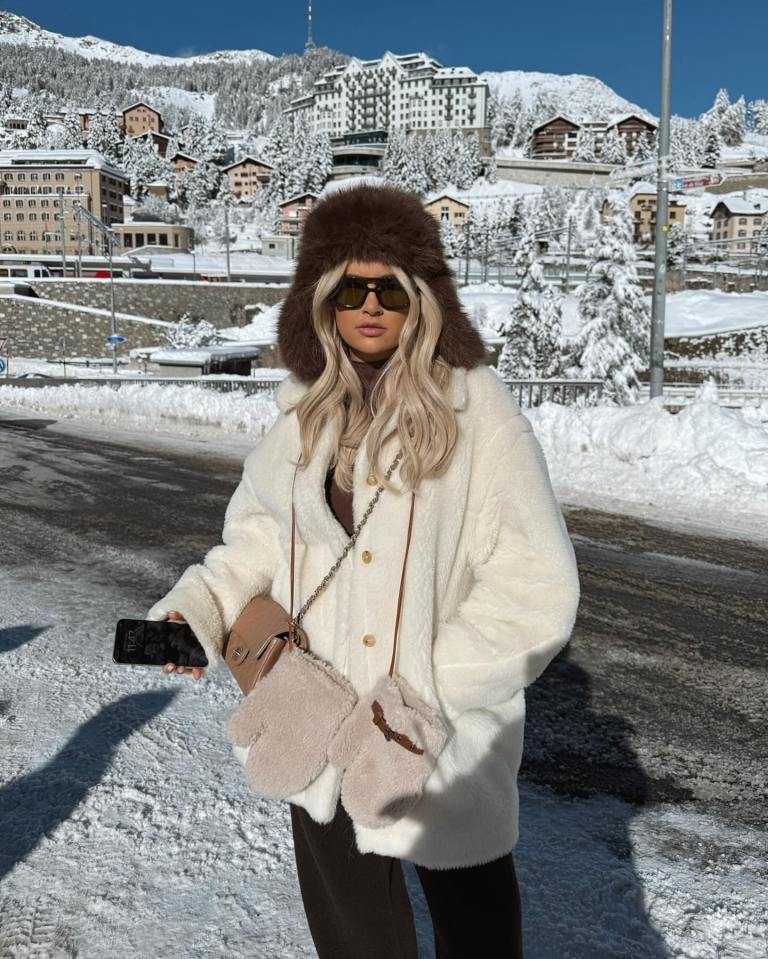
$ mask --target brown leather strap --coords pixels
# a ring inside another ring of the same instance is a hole
[[[389,675],[392,676],[394,669],[397,648],[399,627],[404,586],[407,559],[411,538],[414,510],[415,498],[415,491],[412,491],[411,498],[411,502],[406,544],[401,576],[397,606],[396,619],[393,642],[393,648],[391,661],[389,669]]]

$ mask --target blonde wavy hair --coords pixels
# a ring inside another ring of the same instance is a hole
[[[322,373],[295,405],[300,431],[301,451],[298,463],[302,467],[309,463],[322,428],[330,419],[335,437],[335,449],[331,462],[337,484],[347,492],[351,491],[354,460],[360,443],[365,439],[368,464],[384,487],[395,492],[415,489],[423,477],[439,476],[447,467],[456,444],[457,424],[453,407],[446,394],[451,380],[451,367],[443,358],[434,356],[443,321],[441,310],[429,285],[418,276],[411,277],[399,267],[391,266],[392,272],[409,294],[410,308],[400,334],[398,346],[384,366],[370,397],[371,410],[365,403],[362,385],[349,357],[348,348],[337,328],[334,305],[328,299],[347,268],[344,262],[322,274],[314,288],[311,317],[314,329],[325,355],[325,366]],[[382,444],[396,432],[403,452],[399,465],[400,488],[384,477],[390,463],[379,463]],[[398,413],[394,429],[383,435],[385,425],[394,412]]]

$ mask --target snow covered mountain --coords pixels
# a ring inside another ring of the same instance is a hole
[[[276,59],[273,55],[257,49],[245,50],[227,50],[187,57],[176,57],[149,53],[132,47],[113,43],[93,36],[75,38],[48,31],[24,17],[13,13],[0,11],[0,43],[56,48],[88,58],[146,66],[174,66],[226,62],[249,62],[259,60],[263,61]]]
[[[568,113],[578,120],[589,117],[612,116],[619,114],[635,114],[658,123],[658,119],[647,110],[623,98],[596,77],[578,74],[564,75],[510,70],[501,72],[486,71],[479,74],[480,78],[487,82],[492,93],[500,98],[512,98],[519,94],[524,106],[529,109],[539,96],[546,97],[568,104]]]

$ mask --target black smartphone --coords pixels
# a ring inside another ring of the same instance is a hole
[[[208,662],[205,652],[188,624],[169,621],[156,621],[129,619],[122,619],[117,622],[113,653],[113,662],[121,664],[146,665],[161,666],[168,662],[187,667],[206,667]]]

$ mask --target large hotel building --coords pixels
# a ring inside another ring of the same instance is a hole
[[[74,210],[77,202],[108,226],[123,221],[123,195],[128,192],[129,182],[125,172],[111,165],[97,150],[57,150],[0,150],[0,208],[2,212],[2,253],[60,253],[63,239],[65,247],[71,250],[78,240]],[[81,219],[81,248],[84,255],[100,253],[102,248],[101,236],[94,233],[93,226]]]
[[[285,112],[290,118],[307,122],[313,132],[325,131],[334,139],[370,131],[396,131],[433,132],[444,129],[478,133],[482,153],[489,153],[490,131],[488,127],[488,85],[467,67],[444,67],[424,52],[397,56],[387,51],[380,59],[365,61],[356,58],[332,69],[315,82],[313,91],[291,101]]]

